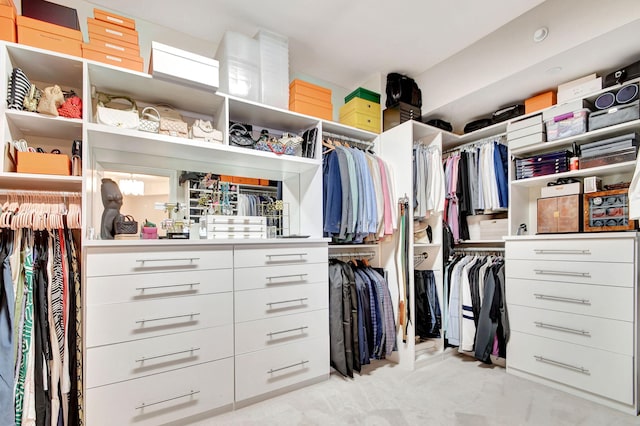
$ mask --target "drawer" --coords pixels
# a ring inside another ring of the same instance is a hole
[[[548,339],[519,332],[512,332],[507,349],[507,367],[517,369],[573,387],[628,404],[633,404],[633,357]]]
[[[329,343],[327,337],[306,342],[296,343],[236,356],[236,401],[240,401],[304,381],[329,374]]]
[[[311,246],[313,245],[267,245],[240,247],[234,247],[234,267],[241,267],[270,266],[276,265],[293,264],[326,263],[328,260],[328,249],[326,244]]]
[[[381,109],[380,103],[373,102],[366,99],[355,97],[346,103],[339,109],[339,113],[340,117],[348,115],[352,113],[357,113],[371,116],[380,121]]]
[[[138,273],[146,273],[170,271],[208,270],[212,269],[231,268],[233,260],[233,254],[231,249],[227,247],[210,247],[194,249],[188,246],[178,247],[172,246],[171,249],[150,246],[143,249],[129,249],[124,247],[94,250],[88,251],[87,258],[86,273],[88,277],[93,276],[120,275]]]
[[[316,263],[318,264],[302,265],[270,266],[250,268],[242,268],[234,270],[234,287],[236,291],[261,288],[274,288],[280,286],[285,286],[295,284],[322,283],[328,283],[328,267],[327,263]]]
[[[279,316],[324,309],[328,308],[328,287],[327,283],[295,285],[283,287],[235,292],[235,323]]]
[[[256,216],[233,216],[211,215],[207,215],[206,220],[208,225],[219,225],[242,226],[257,226],[261,225],[266,226],[266,217]]]
[[[219,239],[217,240],[224,239],[266,239],[267,237],[266,233],[250,232],[219,232],[207,232],[207,239]]]
[[[89,348],[86,352],[85,364],[86,374],[85,386],[91,388],[150,375],[174,369],[217,360],[233,356],[233,324],[223,326],[208,328],[189,332],[173,334],[111,345]]]
[[[220,232],[243,233],[261,233],[266,232],[266,225],[262,225],[224,224],[207,224],[207,232]]]
[[[629,322],[547,310],[514,305],[510,305],[508,309],[509,317],[509,323],[511,330],[518,331],[539,336],[609,351],[631,356],[633,355],[633,323]]]
[[[173,333],[178,333],[233,323],[233,293],[221,293],[207,295],[160,299],[151,301],[103,305],[96,305],[86,309],[86,347],[91,347],[152,337]]]
[[[143,301],[169,297],[186,296],[233,291],[233,271],[229,269],[221,269],[214,272],[208,271],[187,271],[114,276],[91,277],[86,279],[86,304],[89,306],[103,304]]]
[[[537,280],[565,282],[625,287],[634,287],[634,263],[628,263],[577,262],[565,261],[524,260],[513,259],[506,262],[505,277],[510,278],[519,278]]]
[[[592,316],[631,322],[634,320],[634,289],[630,288],[550,282],[525,280],[513,278],[508,278],[506,282],[506,298],[509,310],[512,305],[517,305]]]
[[[507,263],[513,259],[538,260],[566,260],[590,262],[594,261],[603,262],[622,262],[633,263],[636,255],[634,238],[614,239],[599,238],[595,239],[586,239],[563,240],[508,241],[505,243]]]
[[[226,359],[175,370],[142,378],[86,390],[84,395],[86,424],[91,426],[114,425],[156,425],[182,420],[187,417],[233,403],[234,395],[234,367],[233,358]]]
[[[236,354],[240,354],[288,344],[322,338],[328,339],[329,333],[329,321],[327,309],[305,313],[282,316],[260,320],[238,323],[235,328],[235,348]]]

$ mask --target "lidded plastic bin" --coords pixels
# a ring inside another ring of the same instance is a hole
[[[587,120],[589,113],[589,109],[581,109],[576,111],[558,116],[545,122],[546,126],[547,141],[551,141],[581,134],[587,132]]]
[[[260,101],[260,50],[258,41],[240,33],[230,31],[226,31],[223,38],[218,47],[216,54],[216,58],[220,64],[220,91],[230,95],[241,97],[249,100],[256,101]]]
[[[259,56],[260,78],[261,87],[260,100],[262,103],[284,109],[287,109],[289,104],[289,69],[288,46],[288,38],[282,35],[262,29],[261,28],[253,38],[259,42]]]

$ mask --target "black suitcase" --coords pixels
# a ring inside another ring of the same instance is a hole
[[[448,132],[451,132],[453,128],[451,124],[451,123],[445,121],[441,119],[430,119],[428,120],[423,122],[428,125],[439,128]]]
[[[394,106],[401,102],[409,104],[418,108],[421,108],[422,102],[422,94],[415,81],[411,78],[398,73],[390,73],[387,75],[386,92],[386,99],[385,106],[390,107]]]
[[[464,128],[464,133],[469,133],[489,126],[493,124],[492,119],[486,118],[482,119],[475,120],[466,124]]]
[[[502,108],[493,113],[492,118],[492,123],[497,123],[505,121],[525,114],[525,106],[521,104],[517,104],[510,106]]]
[[[605,76],[604,83],[604,87],[609,87],[614,85],[619,84],[634,78],[640,77],[640,60],[617,70]]]

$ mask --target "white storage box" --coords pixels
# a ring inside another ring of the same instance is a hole
[[[480,240],[502,240],[503,237],[508,235],[508,219],[492,219],[490,220],[484,220],[480,221]]]
[[[507,125],[507,131],[508,133],[530,127],[539,124],[543,124],[542,115],[538,114],[528,118],[510,122]]]
[[[585,97],[602,89],[602,77],[596,77],[598,78],[591,79],[578,84],[568,86],[561,89],[562,85],[558,87],[557,96],[557,102],[562,103],[573,99]]]
[[[207,227],[207,239],[262,239],[267,238],[267,230],[266,217],[256,216],[235,216],[213,215],[206,215]]]
[[[219,64],[217,60],[192,53],[156,42],[152,40],[151,56],[149,66],[149,72],[153,77],[207,89],[214,91],[218,89],[219,85]]]
[[[289,101],[289,60],[288,37],[272,32],[260,29],[254,37],[259,42],[260,58],[260,101],[265,104],[284,109],[288,109]]]
[[[512,139],[507,141],[509,149],[513,150],[515,149],[522,148],[535,145],[539,145],[546,142],[546,134],[543,132],[539,132],[537,133],[528,135],[517,138]]]
[[[558,185],[541,187],[541,194],[540,198],[547,198],[560,196],[580,194],[582,193],[582,182],[575,182],[562,185]]]

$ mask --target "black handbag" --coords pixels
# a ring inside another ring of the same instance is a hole
[[[120,215],[118,219],[116,220],[115,225],[115,235],[122,234],[138,234],[138,222],[130,215]]]
[[[249,131],[243,124],[235,123],[230,126],[229,131],[229,144],[232,146],[237,146],[247,148],[254,148],[256,141],[253,140]]]
[[[407,103],[418,108],[421,108],[422,102],[422,94],[415,81],[410,77],[397,73],[390,73],[387,75],[386,90],[387,97],[385,105],[388,108],[402,102]]]
[[[464,128],[464,133],[469,133],[478,130],[482,128],[487,127],[493,124],[492,119],[486,118],[482,119],[475,120],[466,124]]]
[[[8,85],[7,108],[13,110],[24,110],[24,99],[29,93],[31,87],[31,83],[25,73],[19,68],[14,68],[9,79]]]

